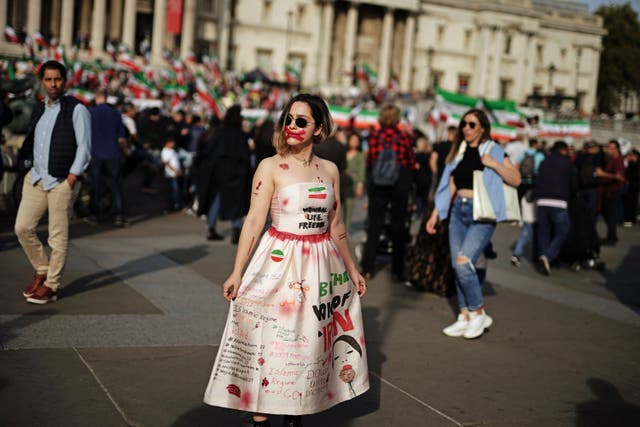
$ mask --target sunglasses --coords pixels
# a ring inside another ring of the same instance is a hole
[[[300,117],[293,119],[293,117],[289,115],[287,115],[284,122],[285,126],[289,127],[292,122],[293,121],[298,128],[305,128],[310,124],[314,124],[314,122],[309,121],[306,119],[302,117]]]
[[[475,129],[475,128],[477,124],[476,122],[470,122],[472,121],[466,122],[468,121],[462,121],[461,124],[461,128],[463,129],[468,125],[471,129]]]

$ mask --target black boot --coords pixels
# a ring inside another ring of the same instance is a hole
[[[301,416],[297,416],[285,415],[283,421],[283,427],[302,427],[302,423]]]
[[[267,420],[261,421],[253,421],[253,427],[271,427],[271,425],[268,419]]]
[[[231,241],[232,244],[238,244],[241,232],[241,228],[232,228]]]
[[[219,235],[216,231],[214,227],[209,227],[206,238],[208,239],[206,240],[215,240],[213,241],[220,240],[224,240],[224,236]]]

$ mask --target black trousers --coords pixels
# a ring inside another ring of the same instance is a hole
[[[392,187],[381,187],[370,184],[368,188],[369,201],[368,212],[367,241],[364,250],[361,264],[363,273],[373,273],[375,266],[375,260],[381,232],[384,225],[386,213],[390,209],[390,236],[393,247],[392,260],[392,274],[404,276],[404,261],[409,235],[406,225],[408,213],[408,203],[411,186],[411,178],[409,172],[404,168],[400,170],[400,175],[396,185]]]
[[[617,224],[620,216],[621,196],[621,191],[615,191],[613,192],[604,193],[602,210],[603,212],[607,227],[607,231],[606,240],[613,242],[617,242]]]

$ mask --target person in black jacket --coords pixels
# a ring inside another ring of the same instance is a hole
[[[250,154],[248,135],[242,131],[242,123],[241,108],[238,104],[227,109],[221,128],[215,130],[203,153],[202,167],[208,169],[209,182],[205,184],[203,197],[200,202],[207,215],[208,231],[207,240],[220,240],[224,238],[215,231],[217,219],[232,220],[232,230],[231,241],[235,245],[238,241],[244,217],[248,211],[250,196],[251,175]]]
[[[33,160],[33,167],[24,179],[23,194],[16,217],[15,232],[22,247],[36,273],[34,279],[22,293],[29,303],[45,304],[56,300],[61,277],[66,260],[68,244],[69,212],[74,186],[89,164],[91,148],[91,120],[89,111],[74,98],[64,95],[67,72],[65,67],[56,61],[51,60],[44,63],[40,69],[41,83],[46,93],[45,102],[37,104],[33,112],[27,135],[21,149],[20,157]],[[37,225],[44,214],[48,213],[49,244],[51,248],[51,256],[47,255],[42,243],[36,234]]]
[[[568,203],[577,191],[577,175],[573,164],[568,155],[568,145],[563,141],[556,141],[553,146],[551,155],[542,162],[539,169],[535,190],[537,210],[538,228],[538,240],[539,258],[542,270],[547,275],[551,273],[551,264],[557,257],[570,231],[570,222],[568,210]]]

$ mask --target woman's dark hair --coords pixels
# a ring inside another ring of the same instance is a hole
[[[361,152],[362,150],[362,139],[360,135],[356,132],[352,132],[347,138],[347,150],[351,149],[350,148],[350,144],[349,142],[352,137],[356,137],[358,140],[359,146],[358,144],[357,151]]]
[[[222,122],[224,128],[233,128],[240,129],[242,126],[242,122],[241,109],[240,105],[235,105],[231,106],[227,111]]]
[[[54,69],[59,71],[63,80],[66,82],[67,78],[67,70],[65,66],[59,62],[54,60],[49,60],[42,64],[39,70],[39,77],[41,81],[44,77],[45,70],[50,69]]]
[[[290,149],[286,142],[284,121],[289,113],[292,106],[295,102],[302,102],[307,104],[311,110],[311,114],[315,123],[315,129],[321,126],[321,131],[319,135],[315,136],[313,142],[318,143],[327,138],[333,132],[333,123],[326,103],[320,96],[304,93],[297,95],[290,100],[282,111],[274,132],[273,144],[278,154],[283,155],[287,154]]]
[[[457,154],[461,143],[464,139],[463,126],[463,122],[466,121],[466,117],[470,115],[475,116],[483,129],[483,133],[480,140],[480,144],[491,139],[490,135],[491,131],[491,124],[485,112],[479,109],[472,109],[465,112],[460,121],[456,133],[456,137],[446,159],[446,163],[449,163],[453,161]]]

